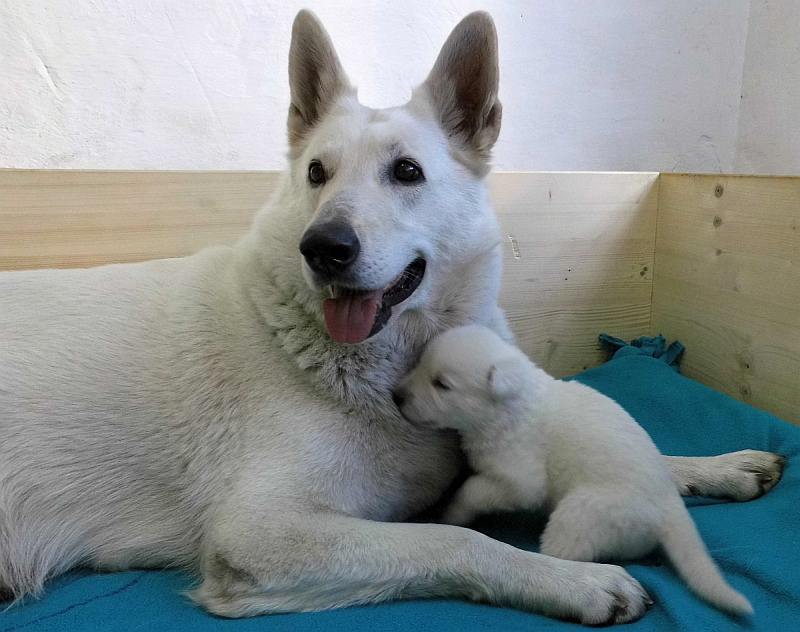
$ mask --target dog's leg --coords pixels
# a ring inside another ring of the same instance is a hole
[[[510,499],[506,497],[505,489],[484,475],[473,475],[467,479],[457,492],[452,501],[443,513],[442,522],[453,525],[465,525],[470,523],[480,514],[487,513],[494,510],[509,510],[515,508]]]
[[[744,450],[711,457],[680,457],[668,456],[664,457],[677,487],[681,495],[688,496],[697,495],[745,501],[759,497],[772,489],[780,480],[786,461],[784,457],[773,453],[751,450]]]
[[[657,544],[655,525],[652,521],[652,512],[643,511],[642,503],[634,500],[619,489],[602,490],[592,486],[587,488],[579,488],[572,491],[559,501],[550,515],[541,537],[540,548],[541,553],[565,559],[580,561],[615,561],[635,559],[645,555],[654,549]]]
[[[576,619],[585,624],[610,624],[636,620],[645,613],[648,597],[642,587],[620,567],[562,560],[520,550],[468,529],[447,525],[374,522],[328,512],[294,513],[273,509],[258,516],[227,512],[225,524],[217,524],[205,545],[202,585],[193,593],[193,599],[220,616],[237,617],[267,613],[310,611],[403,598],[460,597],[528,610],[563,618]]]

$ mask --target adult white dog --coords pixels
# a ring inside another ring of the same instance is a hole
[[[39,593],[46,578],[79,564],[103,569],[184,564],[195,567],[204,580],[193,597],[207,609],[225,616],[322,609],[403,597],[460,596],[596,623],[634,620],[644,612],[646,595],[621,567],[559,560],[522,551],[461,527],[397,523],[433,503],[451,483],[461,464],[454,437],[408,425],[391,402],[391,388],[438,331],[468,322],[484,323],[507,336],[506,322],[496,304],[500,274],[499,233],[483,182],[500,123],[496,34],[488,14],[471,14],[452,31],[429,77],[404,107],[377,111],[360,106],[325,31],[313,15],[302,11],[295,20],[290,56],[289,167],[280,190],[238,245],[208,249],[188,258],[82,270],[5,273],[0,278],[0,585],[14,596]],[[772,455],[671,461],[680,488],[752,498],[778,473]]]

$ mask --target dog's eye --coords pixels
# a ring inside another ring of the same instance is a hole
[[[450,386],[445,383],[439,378],[434,378],[432,382],[432,384],[436,389],[441,390],[450,390]]]
[[[416,164],[408,159],[400,159],[394,164],[393,173],[395,179],[403,183],[413,183],[418,181],[423,178],[422,169]]]
[[[324,168],[321,162],[315,159],[310,162],[308,169],[308,179],[312,186],[320,186],[326,182],[327,176]]]

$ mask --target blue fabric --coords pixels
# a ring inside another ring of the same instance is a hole
[[[664,453],[680,455],[710,455],[746,448],[769,450],[788,455],[790,463],[780,484],[770,494],[749,503],[725,503],[704,499],[690,500],[691,512],[707,544],[729,581],[752,600],[756,613],[750,622],[739,623],[698,601],[657,556],[626,567],[655,597],[657,604],[642,620],[624,629],[634,631],[703,630],[798,630],[800,625],[800,471],[794,463],[800,455],[800,430],[680,376],[675,370],[675,358],[664,357],[663,344],[651,340],[636,347],[622,346],[613,360],[576,378],[618,400],[647,430]],[[94,630],[183,630],[201,632],[213,630],[311,632],[319,630],[421,631],[490,630],[516,631],[581,629],[577,626],[518,611],[456,601],[438,600],[394,603],[311,614],[269,616],[240,620],[215,619],[189,603],[182,593],[191,583],[191,578],[176,571],[97,574],[81,571],[53,580],[44,599],[11,609],[0,615],[0,632],[64,630],[79,632]],[[480,530],[521,547],[534,549],[541,523],[529,516],[508,515],[485,518],[477,526]]]
[[[620,339],[604,333],[599,336],[600,343],[612,351],[612,360],[632,355],[646,355],[659,359],[675,370],[679,372],[679,362],[685,350],[684,345],[678,341],[674,341],[667,347],[665,338],[661,335],[653,337],[643,336],[628,343]]]

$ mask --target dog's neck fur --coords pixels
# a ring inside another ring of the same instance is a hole
[[[439,287],[435,289],[431,303],[423,309],[413,309],[394,315],[388,325],[375,337],[357,345],[344,345],[332,341],[324,330],[321,308],[323,297],[309,288],[302,277],[300,255],[287,259],[273,255],[283,250],[270,247],[271,242],[278,240],[298,244],[303,226],[291,217],[293,210],[287,203],[290,185],[287,178],[283,187],[287,194],[280,193],[261,215],[277,213],[287,216],[285,230],[278,234],[264,234],[258,219],[251,232],[236,246],[243,266],[252,266],[244,292],[252,303],[267,332],[296,365],[308,375],[311,381],[350,410],[362,411],[370,416],[391,414],[399,417],[390,398],[391,391],[399,380],[413,365],[427,342],[437,334],[448,328],[475,322],[498,328],[507,335],[505,322],[496,323],[498,281],[501,267],[499,246],[492,245],[470,261],[459,265],[459,277],[472,281],[458,286]],[[453,275],[442,274],[442,278],[454,279]]]

